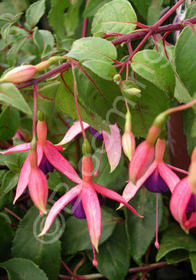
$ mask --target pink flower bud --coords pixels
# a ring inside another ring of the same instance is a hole
[[[129,177],[132,182],[136,184],[137,180],[141,178],[147,170],[153,161],[154,160],[155,152],[155,146],[149,143],[145,140],[137,147],[134,153],[131,161],[129,165]]]
[[[16,84],[18,83],[22,83],[27,81],[33,78],[33,77],[37,72],[37,70],[35,66],[31,65],[23,65],[21,66],[15,67],[15,68],[7,72],[0,80],[2,82],[11,82]]]
[[[122,137],[122,145],[124,153],[128,158],[131,161],[132,156],[135,150],[135,140],[134,136],[132,132],[125,132]]]

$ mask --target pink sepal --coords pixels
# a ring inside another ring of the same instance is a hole
[[[169,188],[172,193],[175,187],[179,182],[180,180],[178,176],[163,162],[160,162],[158,165],[158,171],[160,175],[166,183]]]
[[[171,213],[176,220],[178,221],[182,228],[186,231],[190,228],[196,225],[196,215],[195,213],[191,213],[191,215],[189,219],[187,219],[187,217],[186,210],[192,195],[191,187],[190,187],[188,175],[187,177],[181,180],[176,186],[173,191],[170,202],[170,209]]]
[[[114,172],[112,171],[117,167],[121,157],[122,144],[121,143],[121,137],[119,129],[116,123],[115,125],[109,125],[111,134],[108,134],[106,131],[102,130],[103,137],[106,151],[108,159],[110,166],[110,172]]]
[[[74,123],[69,129],[62,140],[61,141],[61,142],[56,145],[60,146],[58,145],[64,145],[66,144],[75,138],[78,134],[82,133],[82,131],[81,126],[79,121],[78,121]],[[84,122],[83,121],[83,125],[84,129],[86,129],[90,127],[90,125]]]
[[[1,152],[0,153],[4,155],[11,153],[18,152],[20,152],[30,150],[30,147],[31,143],[23,143],[25,144],[20,144],[5,151]]]
[[[82,184],[80,184],[74,187],[70,190],[54,203],[54,204],[51,208],[46,219],[44,227],[39,235],[40,236],[44,235],[49,229],[53,222],[56,217],[63,208],[72,200],[79,195],[80,191],[81,193]]]
[[[139,217],[141,217],[132,206],[128,204],[122,196],[114,191],[104,187],[97,184],[95,184],[93,185],[96,191],[101,194],[113,200],[115,200],[119,202],[120,203],[121,203],[131,210],[133,213]]]
[[[96,192],[92,186],[83,182],[82,191],[81,193],[82,203],[86,217],[87,221],[89,234],[90,236],[91,242],[95,249],[98,251],[98,246],[99,240],[101,233],[101,210],[99,200]]]
[[[29,156],[27,156],[27,157],[21,169],[21,170],[17,186],[16,191],[15,197],[13,202],[15,205],[16,200],[22,195],[25,190],[27,186],[29,181],[29,177],[31,169],[30,167]],[[40,163],[43,156],[43,151],[42,147],[38,145],[37,148],[37,152],[38,160],[37,158],[38,163],[38,167]]]
[[[43,146],[44,152],[49,162],[57,169],[71,180],[74,182],[79,183],[81,182],[81,179],[76,172],[69,162],[61,155],[53,145],[48,142],[45,142],[47,143]]]

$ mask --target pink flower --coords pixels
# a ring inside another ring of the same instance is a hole
[[[162,192],[169,191],[169,189],[172,193],[176,185],[180,180],[179,178],[170,168],[163,160],[163,157],[165,149],[165,140],[161,139],[158,139],[156,144],[155,159],[150,165],[149,167],[143,176],[134,184],[130,180],[129,182],[126,186],[124,190],[122,195],[125,200],[128,201],[132,198],[133,198],[136,193],[143,184],[144,184],[147,189],[152,192],[160,193]]]
[[[186,233],[189,229],[196,226],[196,199],[195,195],[193,195],[190,184],[189,180],[189,176],[185,177],[185,178],[178,182],[172,194],[170,202],[170,209],[171,213],[176,220],[178,221],[184,231],[185,229]]]
[[[62,146],[57,146],[53,145],[50,141],[46,140],[47,132],[46,121],[38,121],[37,126],[37,135],[38,139],[37,144],[37,163],[40,169],[45,173],[52,170],[50,168],[54,167],[57,169],[71,180],[77,183],[81,182],[81,179],[76,172],[69,162],[60,154],[58,150],[63,150]],[[29,159],[28,155],[24,163],[20,173],[19,179],[16,190],[16,194],[14,199],[14,203],[22,194],[26,188],[29,181],[29,176],[31,171]],[[20,152],[30,150],[30,143],[24,143],[9,149],[4,152],[1,152],[3,155],[15,152]]]
[[[41,212],[46,214],[47,213],[46,209],[48,194],[48,187],[47,180],[44,174],[39,168],[37,165],[37,155],[36,151],[30,151],[29,155],[30,167],[30,172],[28,184],[30,196],[32,200],[35,205]]]
[[[44,227],[40,235],[44,235],[49,229],[58,213],[70,202],[74,200],[76,197],[79,202],[78,206],[81,207],[81,201],[82,203],[82,211],[84,211],[86,217],[88,228],[93,250],[93,264],[97,266],[97,262],[95,256],[95,251],[94,249],[98,250],[98,246],[99,240],[101,233],[101,211],[98,193],[105,196],[117,201],[121,203],[127,207],[135,214],[139,216],[133,207],[128,204],[119,194],[111,190],[99,185],[94,183],[92,179],[93,165],[91,156],[83,156],[82,163],[82,178],[81,182],[70,190],[54,203],[47,216]],[[74,207],[77,207],[75,204]]]

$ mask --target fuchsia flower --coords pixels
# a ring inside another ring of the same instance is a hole
[[[97,263],[95,256],[95,251],[94,249],[98,250],[98,246],[99,240],[101,233],[101,213],[100,202],[98,196],[100,194],[110,198],[117,201],[121,203],[131,210],[135,215],[139,216],[133,207],[128,204],[121,195],[116,192],[94,183],[92,179],[93,165],[91,156],[83,156],[82,163],[82,179],[79,184],[74,187],[56,201],[50,210],[46,219],[45,224],[40,236],[44,235],[49,229],[58,213],[70,202],[74,200],[78,201],[78,207],[84,212],[87,222],[88,228],[93,250],[93,263],[96,267]]]
[[[163,160],[163,157],[165,149],[165,140],[163,139],[158,139],[156,145],[155,155],[155,159],[151,164],[145,173],[135,184],[131,181],[127,184],[124,190],[122,195],[125,200],[128,201],[132,198],[133,198],[136,193],[143,184],[145,185],[145,186],[149,191],[159,193],[169,191],[169,189],[172,193],[176,185],[180,180],[178,176],[173,172]]]
[[[185,178],[178,182],[172,194],[170,202],[170,209],[171,213],[173,216],[179,223],[183,230],[187,231],[191,228],[196,226],[196,198],[194,194],[192,192],[189,180],[189,176],[185,177]]]
[[[33,77],[37,72],[36,66],[32,65],[22,65],[17,67],[7,72],[0,80],[0,82],[7,82],[18,83],[22,83],[27,81],[33,78]]]
[[[46,140],[47,132],[46,121],[37,121],[37,135],[38,139],[37,144],[37,163],[39,167],[45,174],[50,171],[52,171],[53,167],[57,169],[70,179],[76,183],[79,183],[81,180],[77,173],[68,161],[60,154],[58,150],[63,150],[63,147],[58,145],[58,146],[53,145],[50,141]],[[22,194],[26,188],[28,184],[29,180],[29,176],[31,171],[29,159],[29,154],[25,161],[21,170],[16,190],[16,194],[14,199],[14,203]],[[5,154],[16,152],[20,152],[30,150],[31,143],[24,143],[26,144],[21,144],[0,153]]]

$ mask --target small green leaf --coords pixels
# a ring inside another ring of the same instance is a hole
[[[109,63],[98,60],[88,60],[84,62],[81,64],[90,70],[103,79],[108,80],[113,80],[113,77],[116,73],[116,69],[110,64]]]
[[[27,213],[23,219],[20,223],[17,229],[15,237],[13,241],[12,254],[15,257],[20,257],[29,259],[33,261],[39,265],[47,274],[50,280],[57,280],[60,267],[60,241],[58,240],[62,232],[60,223],[58,219],[56,219],[49,231],[44,237],[37,237],[43,224],[43,218],[40,217],[39,212],[35,207],[32,207]],[[64,220],[61,221],[64,222]]]
[[[112,60],[116,60],[117,54],[115,46],[110,42],[101,38],[95,37],[85,37],[87,38],[82,38],[75,41],[74,42],[72,46],[71,50],[66,56],[77,60],[82,62],[88,60],[101,60],[112,64]]]
[[[142,50],[135,54],[132,60],[132,65],[131,63],[132,68],[134,71],[145,79],[152,83],[157,87],[160,89],[172,99],[174,95],[175,81],[175,76],[172,68],[167,59],[161,55],[161,54],[154,50]]]
[[[13,258],[6,262],[2,263],[0,263],[0,267],[5,269],[7,272],[9,280],[22,280],[26,279],[31,280],[48,280],[48,279],[45,273],[33,262],[29,260],[21,258]]]
[[[93,19],[92,26],[92,32],[93,34],[100,33],[110,33],[115,32],[124,34],[132,31],[136,28],[136,24],[132,24],[137,22],[137,17],[134,10],[131,5],[127,0],[123,0],[119,1],[118,0],[114,0],[107,3],[100,8],[95,15]]]
[[[4,175],[3,177],[2,184],[1,188],[4,194],[8,193],[10,191],[14,188],[16,187],[18,181],[19,175],[14,173],[11,171],[7,171]]]
[[[42,58],[50,56],[53,52],[54,43],[54,38],[51,32],[47,30],[40,30],[36,27],[33,34],[33,38],[34,42],[36,45]]]
[[[172,223],[170,223],[169,227],[165,233],[164,233],[160,243],[160,245],[156,258],[157,262],[158,261],[169,253],[175,250],[182,249],[183,249],[190,252],[196,252],[196,242],[195,238],[191,234],[187,234],[181,229],[179,225]]]
[[[117,224],[113,233],[110,238],[99,247],[99,253],[95,255],[98,262],[97,270],[102,274],[108,279],[111,280],[124,280],[129,268],[130,261],[129,260],[130,256],[129,255],[129,246],[127,246],[128,241],[127,240],[124,223],[117,223]]]
[[[35,2],[29,6],[29,7],[26,12],[26,22],[30,28],[34,27],[39,21],[44,14],[45,10],[45,0],[40,0],[36,2]]]
[[[196,85],[195,81],[196,71],[196,37],[191,27],[187,26],[181,33],[177,41],[175,48],[175,58],[176,70],[180,77],[180,78],[188,90],[191,96],[193,96],[196,92]]]
[[[192,107],[187,110],[183,111],[183,117],[184,133],[186,137],[187,145],[187,149],[190,156],[195,146],[196,132],[196,117],[195,112]]]
[[[151,3],[150,8],[149,6],[147,20],[148,25],[152,25],[156,23],[159,20],[161,11],[162,9],[163,0],[158,0],[160,1],[154,0],[152,0]]]
[[[62,237],[62,245],[63,251],[65,255],[74,254],[75,254],[79,251],[87,250],[92,249],[92,246],[90,240],[86,219],[78,219],[73,216],[69,217],[66,222],[66,227],[64,233]],[[115,212],[108,208],[104,207],[103,206],[101,210],[102,216],[102,226],[101,235],[100,239],[99,244],[100,245],[110,237],[116,225],[117,221],[115,220],[119,218],[119,216]]]
[[[132,213],[126,209],[126,222],[128,238],[131,250],[131,255],[138,264],[140,262],[148,247],[153,240],[155,236],[156,224],[156,194],[150,192],[145,189],[141,189],[136,195],[130,202],[130,203],[136,210],[139,214],[144,216],[144,218],[139,218]],[[162,199],[160,194],[158,194],[159,212],[158,211],[159,216],[159,220],[158,225],[160,225],[162,220],[163,210]]]
[[[65,16],[65,27],[67,36],[73,36],[74,34],[74,32],[78,24],[79,18],[79,14],[80,10],[81,2],[80,0],[75,0],[69,8],[68,11]]]
[[[166,255],[166,260],[168,264],[173,264],[178,263],[182,261],[187,260],[189,257],[189,255],[187,251],[182,249],[178,249],[173,251],[172,251]]]
[[[20,119],[19,112],[18,110],[12,107],[5,107],[1,113],[0,116],[0,141],[3,141],[11,139],[15,134],[20,123]]]
[[[142,15],[140,16],[144,18],[143,19],[147,22],[147,18],[148,12],[149,7],[152,1],[153,0],[144,0],[146,1],[140,0],[131,0],[131,1],[134,5],[135,8],[136,6],[136,10],[139,15]]]
[[[23,97],[18,89],[11,83],[0,83],[0,101],[4,102],[18,109],[27,114],[32,114],[31,110]]]

